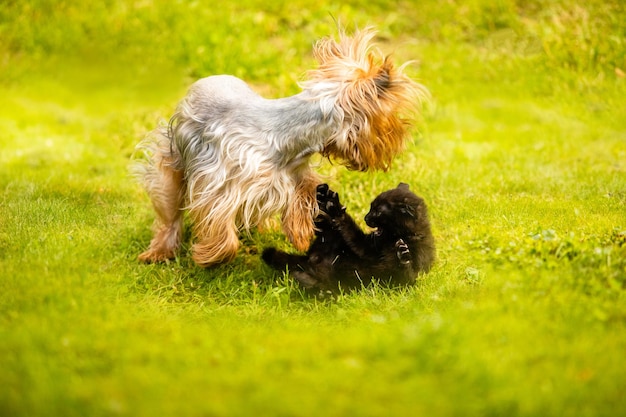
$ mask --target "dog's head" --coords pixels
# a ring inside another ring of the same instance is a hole
[[[428,97],[428,92],[425,87],[413,81],[402,72],[404,66],[396,68],[388,57],[371,52],[371,42],[376,32],[369,28],[349,36],[340,31],[339,41],[329,38],[324,38],[317,43],[313,52],[319,63],[319,68],[309,72],[309,78],[302,86],[329,105],[330,114],[338,123],[339,127],[327,141],[323,153],[327,157],[337,159],[349,168],[359,170],[378,169],[387,170],[393,159],[404,147],[409,122],[405,117],[413,112],[417,111]]]

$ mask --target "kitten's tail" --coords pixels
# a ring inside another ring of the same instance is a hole
[[[262,258],[264,262],[270,266],[275,269],[283,269],[286,265],[286,261],[279,259],[281,258],[280,254],[282,253],[272,246],[263,250],[262,254]]]
[[[262,258],[264,262],[274,269],[284,271],[287,266],[291,267],[295,260],[293,259],[295,256],[279,250],[273,247],[265,248],[262,254]]]

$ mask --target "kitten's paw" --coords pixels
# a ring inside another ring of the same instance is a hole
[[[318,204],[319,204],[324,201],[325,197],[327,194],[329,190],[329,188],[328,184],[322,183],[324,184],[319,184],[316,188],[316,197]]]
[[[396,243],[395,245],[396,249],[396,254],[398,258],[398,259],[402,265],[407,265],[411,263],[411,254],[408,245],[405,243],[403,239],[399,239]]]
[[[316,287],[319,283],[318,278],[305,271],[294,271],[293,276],[300,285],[306,289],[311,289]]]
[[[338,194],[329,188],[327,184],[322,184],[317,187],[317,192],[316,196],[319,208],[322,212],[326,213],[329,217],[333,218],[341,215],[345,212],[345,208],[340,203]]]

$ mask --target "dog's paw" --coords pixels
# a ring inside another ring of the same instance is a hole
[[[170,260],[175,258],[175,250],[167,250],[150,248],[138,256],[138,260],[143,263],[149,264],[152,263],[157,263],[166,262]]]
[[[395,243],[396,253],[398,259],[402,265],[407,265],[411,263],[411,254],[408,246],[403,239],[400,239]]]

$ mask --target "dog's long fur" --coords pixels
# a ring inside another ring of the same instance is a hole
[[[313,49],[319,65],[301,85],[302,92],[294,96],[271,100],[259,96],[240,79],[226,75],[207,77],[196,82],[179,105],[169,124],[154,131],[139,147],[146,156],[141,171],[144,184],[152,200],[156,214],[155,233],[149,247],[138,259],[147,262],[161,261],[174,257],[181,242],[184,209],[189,212],[196,241],[192,248],[193,258],[198,265],[207,266],[232,260],[239,246],[238,231],[252,228],[276,214],[281,214],[284,232],[297,249],[306,251],[314,231],[313,219],[316,209],[316,187],[320,182],[310,166],[310,158],[315,152],[336,160],[353,170],[388,169],[393,158],[403,148],[408,124],[402,116],[415,109],[427,95],[426,89],[405,76],[401,68],[395,68],[388,57],[378,57],[370,52],[370,42],[375,35],[373,29],[365,29],[350,37],[341,31],[338,42],[331,38],[321,39]]]

